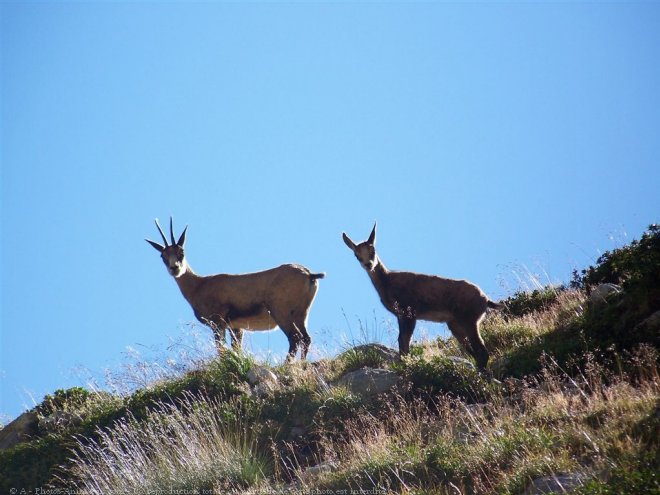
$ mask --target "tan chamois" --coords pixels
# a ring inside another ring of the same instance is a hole
[[[156,224],[165,245],[146,239],[160,253],[169,273],[173,276],[185,299],[189,302],[197,319],[213,330],[217,349],[220,354],[224,351],[225,333],[229,328],[233,348],[239,351],[241,347],[243,330],[254,331],[270,330],[278,326],[285,334],[289,343],[288,359],[294,358],[301,343],[301,358],[305,360],[311,341],[306,326],[308,314],[318,288],[317,280],[324,277],[325,273],[312,273],[301,265],[287,264],[260,272],[237,275],[223,274],[200,276],[194,273],[186,261],[184,250],[187,226],[176,243],[173,231],[172,218],[170,218],[171,245],[167,240],[157,220]]]
[[[343,232],[343,239],[347,246],[351,249],[362,266],[367,272],[384,306],[397,317],[399,326],[398,342],[400,355],[408,354],[411,339],[417,320],[423,320],[437,322],[446,322],[453,335],[474,358],[479,369],[485,369],[489,356],[479,332],[479,325],[485,314],[487,308],[501,309],[503,306],[493,302],[475,285],[465,280],[456,280],[417,273],[387,270],[375,252],[376,224],[367,240],[357,245]]]

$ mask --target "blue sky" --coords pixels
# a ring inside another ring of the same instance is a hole
[[[158,239],[152,219],[174,217],[178,229],[188,223],[187,256],[198,274],[249,272],[292,261],[326,273],[308,322],[318,357],[360,338],[361,324],[372,336],[392,345],[397,335],[370,282],[340,238],[344,229],[355,241],[366,238],[375,219],[379,222],[378,251],[388,267],[470,279],[496,300],[518,288],[517,275],[538,274],[542,282],[567,281],[573,268],[587,266],[603,251],[639,237],[648,224],[659,221],[660,91],[660,4],[652,2],[468,3],[133,3],[1,2],[0,14],[2,218],[1,251],[0,416],[6,420],[57,388],[85,384],[84,373],[100,376],[120,366],[131,348],[177,359],[167,345],[187,333],[195,317],[145,237]],[[278,331],[247,339],[244,347],[259,355],[282,356],[286,349],[285,335]],[[445,327],[421,324],[416,334],[442,335]],[[210,332],[198,327],[200,338],[210,344]]]

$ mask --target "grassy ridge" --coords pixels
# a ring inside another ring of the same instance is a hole
[[[123,396],[72,389],[47,397],[34,411],[44,418],[61,418],[61,422],[43,422],[37,439],[0,452],[0,493],[9,493],[10,489],[75,488],[90,493],[151,493],[181,490],[190,493],[336,492],[344,489],[365,490],[372,493],[521,494],[535,478],[570,472],[581,479],[578,495],[659,493],[660,381],[658,374],[658,332],[640,323],[660,308],[657,298],[660,272],[660,231],[653,225],[640,241],[602,256],[597,265],[575,276],[571,289],[551,287],[529,293],[517,293],[507,300],[508,311],[488,315],[481,332],[492,357],[490,378],[451,356],[467,357],[453,339],[440,339],[413,347],[410,357],[395,363],[370,348],[352,349],[332,359],[274,367],[256,364],[251,357],[229,353],[179,376]],[[331,384],[345,373],[365,367],[387,368],[401,376],[401,385],[385,396],[363,397]],[[589,289],[601,282],[619,283],[625,290],[599,308],[589,303]],[[248,371],[258,366],[267,367],[277,376],[277,386],[257,394],[248,382]]]

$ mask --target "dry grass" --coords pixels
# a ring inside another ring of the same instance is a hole
[[[123,493],[172,493],[189,490],[237,490],[258,484],[273,471],[270,454],[260,451],[256,441],[257,436],[252,426],[241,421],[241,407],[239,403],[222,404],[201,396],[188,396],[176,407],[170,404],[162,404],[150,412],[145,420],[139,422],[132,418],[121,420],[112,427],[99,433],[97,440],[80,439],[73,465],[70,472],[74,479],[76,488],[86,493],[98,494]]]
[[[312,478],[301,473],[301,486],[304,490],[331,489],[377,490],[381,493],[407,493],[421,490],[425,493],[506,494],[521,493],[530,480],[536,477],[565,472],[579,472],[594,479],[606,477],[606,473],[625,464],[627,458],[640,456],[648,449],[657,449],[657,441],[639,430],[638,426],[654,416],[660,384],[655,366],[657,355],[647,348],[636,357],[649,369],[644,382],[633,386],[623,377],[613,381],[603,369],[594,368],[581,380],[566,383],[566,378],[559,370],[548,369],[543,387],[523,387],[487,405],[468,405],[456,399],[440,398],[432,404],[400,399],[390,404],[390,411],[349,420],[348,433],[342,438],[326,438],[323,443],[324,461],[335,469]]]
[[[534,312],[513,318],[507,318],[502,312],[490,312],[481,325],[481,334],[493,359],[498,359],[511,350],[538,342],[541,337],[551,332],[567,328],[580,317],[583,313],[586,302],[586,294],[581,290],[568,290],[558,294],[556,303],[546,310]]]
[[[364,493],[507,494],[521,494],[536,477],[571,472],[595,481],[579,495],[634,494],[625,487],[632,482],[660,488],[648,473],[658,469],[660,383],[657,349],[644,346],[631,355],[608,355],[618,360],[618,368],[595,354],[583,354],[580,368],[568,370],[562,361],[549,355],[532,377],[521,380],[486,381],[492,393],[480,397],[481,404],[471,404],[459,394],[445,395],[461,380],[474,384],[474,376],[465,371],[470,367],[456,366],[447,383],[439,383],[440,364],[453,367],[438,356],[463,355],[457,343],[451,339],[415,347],[410,358],[390,367],[409,379],[411,370],[430,371],[421,375],[419,391],[413,380],[396,395],[372,400],[354,396],[348,390],[327,385],[347,369],[346,358],[325,359],[317,363],[292,363],[272,368],[278,377],[279,389],[263,396],[250,395],[244,376],[255,361],[238,355],[209,363],[205,368],[147,390],[135,392],[124,402],[138,405],[142,415],[129,416],[87,438],[79,438],[73,465],[61,479],[61,485],[90,493],[198,493],[211,490],[217,493],[331,493],[349,489]],[[585,297],[581,291],[560,292],[556,304],[545,310],[510,319],[493,311],[483,323],[483,335],[494,361],[516,365],[521,356],[538,362],[539,353],[573,335],[580,326]],[[215,399],[185,393],[194,385],[196,390],[216,391]],[[362,366],[366,357],[358,355],[349,366]],[[616,491],[597,490],[613,482]]]

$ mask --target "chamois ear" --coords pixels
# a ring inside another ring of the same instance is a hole
[[[375,221],[373,229],[367,241],[367,243],[373,246],[374,244],[375,246],[376,236],[376,223]]]
[[[352,250],[355,251],[356,247],[355,243],[350,239],[346,233],[342,233],[343,240],[348,247]]]
[[[165,248],[159,244],[155,242],[148,239],[145,239],[146,241],[147,242],[158,251],[162,253],[162,252]]]
[[[177,245],[183,248],[185,243],[186,237],[186,233],[188,226],[186,226],[183,231],[177,242]]]

